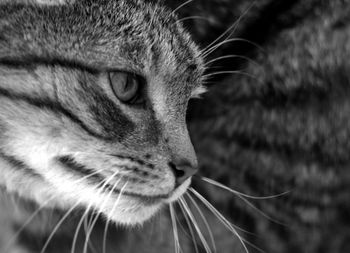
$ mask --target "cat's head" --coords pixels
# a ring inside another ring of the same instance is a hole
[[[83,0],[70,4],[57,6],[9,4],[0,5],[0,185],[10,191],[45,205],[66,209],[80,207],[94,209],[118,223],[131,224],[139,223],[149,218],[163,205],[173,201],[185,192],[197,167],[196,156],[187,131],[185,117],[187,104],[190,98],[202,91],[201,82],[203,66],[199,51],[172,13],[159,6],[147,4],[140,1],[102,1]]]

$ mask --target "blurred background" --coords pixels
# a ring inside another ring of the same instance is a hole
[[[350,252],[350,38],[350,0],[194,0],[187,3],[176,11],[184,24],[200,47],[204,49],[214,41],[214,48],[206,58],[208,79],[206,85],[210,91],[200,99],[191,102],[188,114],[189,127],[193,142],[199,157],[200,174],[215,180],[243,193],[255,196],[267,196],[289,191],[289,193],[275,198],[262,200],[248,199],[255,208],[237,196],[200,180],[194,180],[194,187],[200,192],[234,224],[249,232],[238,231],[245,239],[267,253],[297,252],[322,253]],[[207,210],[205,214],[211,226],[219,252],[245,252],[237,238],[220,224],[211,212]],[[186,1],[184,0],[162,1],[174,10]],[[260,251],[247,243],[250,253]],[[197,240],[201,252],[205,252],[199,240]],[[232,40],[215,47],[227,39]],[[228,28],[229,32],[220,37]]]

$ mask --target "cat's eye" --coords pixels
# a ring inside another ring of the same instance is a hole
[[[142,92],[142,87],[143,81],[141,77],[135,74],[127,72],[119,71],[109,73],[110,84],[113,91],[115,95],[121,102],[129,104],[140,104],[144,103],[144,98]]]

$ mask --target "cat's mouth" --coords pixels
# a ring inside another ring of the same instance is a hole
[[[108,218],[109,218],[120,223],[124,223],[130,225],[138,224],[142,223],[147,220],[160,210],[162,206],[165,206],[175,201],[183,195],[186,191],[191,183],[191,179],[187,179],[182,185],[178,187],[170,193],[165,195],[151,196],[146,196],[141,194],[130,192],[124,191],[126,192],[117,193],[116,197],[122,196],[123,202],[122,207],[113,214],[109,212]]]
[[[113,192],[114,196],[121,196],[119,195],[126,197],[138,200],[138,201],[147,206],[152,205],[158,204],[167,200],[171,195],[172,194],[156,195],[153,196],[149,195],[145,195],[133,192],[125,191],[122,192],[118,189],[113,190]],[[112,187],[112,185],[108,185],[107,188],[111,189]],[[106,192],[110,192],[111,190],[106,189]]]
[[[176,188],[174,190],[167,194],[157,195],[145,195],[138,193],[126,191],[122,191],[118,189],[112,189],[113,186],[111,185],[106,186],[106,192],[110,192],[113,191],[113,192],[116,196],[123,195],[121,196],[126,196],[130,198],[138,200],[138,201],[146,206],[157,205],[157,204],[166,203],[171,203],[175,201],[183,195],[186,191],[191,183],[191,179],[189,177],[183,184]]]
[[[74,173],[81,180],[85,182],[85,188],[87,183],[89,186],[88,188],[91,195],[90,199],[96,199],[96,203],[94,205],[96,206],[111,219],[118,222],[130,224],[136,224],[146,220],[157,212],[161,207],[173,202],[182,196],[186,192],[191,182],[190,177],[179,186],[171,190],[169,186],[163,190],[159,190],[163,188],[151,189],[150,185],[148,191],[142,191],[140,186],[133,182],[131,177],[126,176],[117,178],[107,176],[100,174],[98,170],[91,169],[77,162],[73,157],[65,156],[56,158],[56,160],[60,166],[66,170],[66,174],[70,174]],[[73,191],[77,191],[77,187],[72,187]],[[100,201],[100,199],[104,199],[107,201]],[[86,192],[87,188],[83,191]],[[86,201],[88,204],[89,200]]]

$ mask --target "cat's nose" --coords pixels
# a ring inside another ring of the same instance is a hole
[[[178,158],[180,159],[174,159],[171,163],[170,161],[169,165],[173,172],[175,176],[175,179],[176,187],[180,185],[185,181],[192,176],[198,171],[198,167],[197,162],[195,163],[183,158]]]

